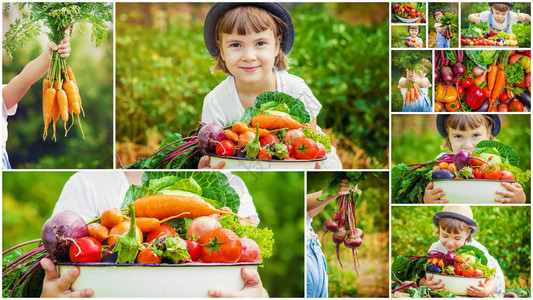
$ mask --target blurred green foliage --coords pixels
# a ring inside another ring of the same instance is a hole
[[[479,227],[479,232],[474,235],[475,239],[487,248],[490,254],[499,262],[506,279],[506,286],[510,287],[514,282],[529,288],[531,281],[530,275],[531,269],[531,214],[529,206],[511,207],[493,206],[472,207],[474,217]],[[432,243],[437,242],[439,237],[432,235],[437,230],[432,221],[433,214],[441,211],[442,207],[434,206],[393,206],[391,213],[391,254],[392,260],[399,255],[414,255],[427,253]]]
[[[264,267],[259,269],[263,284],[271,297],[304,297],[304,220],[303,215],[304,207],[304,172],[236,172],[243,180],[254,200],[255,206],[261,221],[259,226],[270,228],[274,233],[275,244],[274,249],[274,255],[266,260]],[[69,172],[22,172],[4,171],[2,181],[3,186],[2,203],[2,234],[3,250],[19,243],[39,238],[43,224],[50,216],[64,184],[73,173]],[[293,188],[287,190],[288,185]],[[32,249],[30,245],[26,251]]]
[[[329,297],[387,297],[388,267],[388,251],[389,207],[388,172],[375,172],[375,176],[369,173],[366,179],[358,184],[358,188],[362,190],[362,194],[355,211],[357,227],[362,229],[365,234],[364,241],[361,247],[357,248],[359,260],[361,264],[360,277],[356,275],[353,268],[352,251],[340,244],[340,255],[344,266],[341,270],[337,260],[335,246],[331,241],[331,233],[326,236],[322,245],[322,250],[326,259],[329,279]],[[332,217],[337,208],[336,204],[328,204],[312,221],[313,229],[321,239],[324,232],[324,224],[325,220]],[[381,295],[373,294],[360,294],[370,288],[383,291]]]
[[[19,103],[16,115],[9,118],[7,149],[12,167],[20,169],[44,169],[113,168],[113,32],[109,30],[107,41],[101,46],[96,49],[91,39],[91,31],[83,24],[76,24],[74,28],[73,35],[70,40],[71,50],[67,63],[73,69],[82,98],[85,117],[81,118],[85,139],[83,138],[78,124],[74,124],[66,137],[64,137],[63,120],[57,121],[57,142],[52,141],[49,137],[46,141],[42,140],[43,127],[42,106],[42,80],[34,83]],[[17,51],[13,60],[8,60],[4,49],[2,75],[3,84],[7,84],[10,80],[20,73],[27,63],[39,56],[43,51],[46,44],[46,35],[42,34],[37,38],[29,40],[25,46]],[[52,135],[52,123],[48,129],[48,137]],[[4,21],[9,22],[10,18],[4,13]],[[11,6],[10,12],[16,11],[15,6]]]
[[[117,141],[148,144],[150,134],[155,134],[160,139],[175,132],[187,133],[196,128],[201,117],[203,98],[227,76],[221,72],[210,74],[210,68],[214,63],[205,46],[203,38],[203,18],[211,4],[158,3],[150,4],[142,3],[128,4],[118,3],[117,8],[117,37],[116,52],[117,96]],[[375,23],[352,25],[346,21],[341,21],[338,15],[357,20],[357,16],[364,16],[365,9],[386,10],[387,3],[364,4],[356,3],[299,3],[291,6],[290,11],[296,28],[294,46],[290,54],[290,72],[304,79],[323,106],[317,122],[321,127],[333,130],[335,137],[348,139],[366,151],[368,155],[379,160],[377,168],[387,165],[388,114],[387,103],[388,72],[387,68],[388,54],[388,25],[385,14]]]
[[[436,115],[393,115],[391,122],[391,147],[393,150],[391,154],[391,167],[401,163],[409,164],[422,163],[433,159],[439,154],[445,151],[452,152],[449,150],[444,150],[440,148],[445,142],[436,129]],[[530,123],[531,119],[530,115],[500,114],[502,124],[500,133],[496,138],[498,141],[511,146],[520,157],[520,168],[523,170],[530,170],[531,158],[531,132]],[[523,189],[529,201],[531,192],[531,183]]]
[[[469,26],[474,24],[467,19],[470,14],[482,13],[481,12],[489,10],[488,2],[469,2],[461,5],[461,30],[464,34]],[[512,26],[512,31],[516,36],[520,48],[527,48],[531,47],[531,23],[518,23],[513,25]],[[531,16],[531,2],[512,2],[515,8],[511,11],[516,13],[518,10],[522,13],[527,14]],[[486,22],[484,24],[488,26]]]
[[[408,29],[410,27],[407,25],[403,26],[391,26],[391,47],[394,48],[409,48],[402,43],[404,42],[404,38],[408,38],[410,37]],[[427,46],[426,35],[426,26],[423,26],[419,24],[414,24],[420,28],[420,33],[419,31],[418,37],[423,40],[424,45],[420,48],[426,48]],[[399,45],[400,41],[402,44]]]
[[[406,69],[400,69],[392,64],[391,65],[391,83],[390,87],[391,91],[391,112],[402,112],[403,108],[403,97],[400,88],[398,87],[400,79],[406,76]],[[391,52],[391,60],[401,51],[415,51],[419,52],[424,53],[425,57],[431,61],[432,61],[432,50],[396,50]],[[433,82],[432,76],[433,76],[432,72],[428,72],[427,77],[430,82]],[[428,90],[428,96],[431,100],[433,94],[431,86]]]
[[[458,17],[458,3],[440,3],[428,2],[428,22],[429,34],[435,34],[435,41],[428,37],[428,48],[436,48],[436,31],[434,28],[436,22],[433,16],[433,12],[437,9],[444,11],[445,15],[449,18],[454,21],[455,26],[451,26],[450,30],[452,34],[452,37],[450,41],[450,48],[454,48],[458,47],[459,36],[458,31],[459,26]]]
[[[273,256],[265,260],[264,268],[259,268],[262,282],[270,297],[304,297],[304,229],[305,223],[303,214],[304,206],[304,172],[232,172],[242,178],[254,200],[254,203],[260,219],[260,227],[269,227],[274,233],[275,244]]]

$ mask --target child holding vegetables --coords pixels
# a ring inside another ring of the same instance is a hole
[[[437,48],[450,48],[450,39],[451,38],[450,31],[450,25],[447,25],[443,26],[442,27],[441,20],[443,16],[444,18],[445,14],[441,9],[437,9],[433,11],[433,16],[436,22],[434,26],[434,27],[437,32]],[[448,34],[448,36],[443,35],[446,31]]]
[[[66,36],[58,46],[52,41],[48,42],[47,47],[40,56],[28,63],[20,73],[11,80],[8,84],[3,86],[2,91],[2,117],[1,121],[2,139],[2,169],[11,169],[6,148],[6,144],[8,136],[7,126],[8,126],[7,117],[15,114],[17,109],[17,105],[22,99],[31,86],[45,75],[48,70],[51,60],[53,52],[57,50],[61,57],[65,59],[70,55],[70,49],[69,36]]]
[[[408,25],[407,30],[409,35],[410,36],[404,39],[407,40],[406,45],[410,48],[422,48],[424,47],[424,43],[422,39],[418,36],[420,33],[420,27],[417,25]]]
[[[487,268],[496,268],[495,275],[479,281],[479,286],[472,285],[467,288],[468,295],[472,297],[487,297],[492,294],[496,297],[502,297],[505,292],[505,279],[502,271],[496,259],[490,255],[487,249],[477,241],[473,239],[472,235],[478,232],[478,226],[473,217],[472,209],[468,206],[445,206],[440,213],[436,213],[433,217],[433,222],[437,228],[435,234],[439,237],[439,241],[433,243],[428,252],[437,251],[445,254],[456,251],[464,245],[471,245],[483,251],[488,260]],[[430,275],[426,278],[422,278],[419,285],[429,287],[435,290],[440,290],[446,288],[441,279],[434,281],[434,275]]]
[[[312,218],[319,214],[328,204],[334,201],[339,197],[348,194],[357,190],[357,186],[353,188],[349,187],[350,179],[341,179],[340,186],[336,194],[328,197],[322,201],[317,200],[322,196],[323,191],[321,191],[307,195],[306,200],[307,205],[306,224],[306,247],[307,283],[306,298],[328,298],[328,284],[327,267],[318,236],[314,232],[311,225]]]
[[[468,16],[468,20],[477,24],[484,22],[488,22],[489,30],[493,30],[498,32],[503,31],[508,34],[512,33],[512,25],[513,25],[519,22],[529,23],[531,22],[531,18],[528,14],[522,13],[518,10],[516,13],[512,12],[514,5],[510,2],[489,2],[489,10],[478,13],[473,13]]]
[[[53,211],[53,215],[65,210],[69,210],[78,214],[87,222],[102,214],[107,208],[120,207],[130,184],[140,185],[143,172],[138,171],[116,172],[86,172],[75,173],[67,182],[64,187]],[[41,297],[92,297],[93,290],[89,287],[72,292],[70,287],[80,274],[79,268],[73,268],[63,276],[59,278],[54,263],[49,259],[45,258],[40,262],[46,272]],[[241,291],[231,291],[219,289],[211,289],[208,294],[212,297],[268,297],[267,291],[263,287],[259,274],[254,270],[243,268],[241,272],[245,285]],[[255,223],[260,222],[251,196],[242,179],[230,173],[224,173],[230,186],[236,191],[240,199],[239,215]]]
[[[427,112],[431,111],[431,102],[428,96],[429,88],[431,84],[430,80],[426,77],[431,67],[431,62],[424,58],[421,63],[416,65],[414,70],[406,69],[406,77],[401,77],[398,86],[400,89],[404,100],[402,112]]]
[[[439,114],[436,119],[436,125],[439,132],[445,140],[445,144],[443,147],[447,148],[455,154],[461,150],[466,150],[473,152],[480,141],[487,140],[494,140],[499,133],[501,128],[501,122],[499,116],[494,114],[481,115],[477,114],[456,114],[452,115],[446,114]],[[516,182],[513,183],[501,182],[503,189],[495,192],[502,197],[494,199],[496,202],[505,203],[525,203],[526,197],[521,185]],[[441,188],[433,189],[434,184],[431,182],[426,187],[424,195],[424,203],[438,204],[449,202],[444,198],[446,194]]]
[[[288,73],[288,60],[286,55],[290,52],[294,41],[294,28],[290,13],[279,3],[270,3],[257,2],[253,3],[215,3],[209,11],[204,24],[204,38],[207,48],[216,61],[213,71],[220,70],[230,75],[204,98],[202,121],[206,123],[216,122],[224,126],[229,125],[242,117],[246,108],[253,106],[255,98],[266,91],[279,91],[290,95],[302,101],[311,118],[309,125],[319,131],[316,118],[322,106],[302,79]],[[343,168],[334,147],[323,163],[324,168]],[[204,157],[200,160],[199,168],[209,167],[209,157]],[[221,162],[211,168],[221,168],[225,164]],[[321,167],[317,162],[316,168]]]

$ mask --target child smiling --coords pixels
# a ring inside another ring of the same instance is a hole
[[[230,75],[205,97],[202,113],[202,121],[206,123],[216,122],[224,126],[231,124],[242,117],[246,108],[253,106],[255,98],[262,93],[269,91],[277,91],[285,93],[302,101],[311,119],[309,125],[321,132],[316,119],[322,106],[302,79],[287,72],[288,66],[288,59],[286,55],[291,51],[294,40],[294,28],[290,13],[279,3],[215,3],[207,15],[204,26],[204,40],[209,51],[216,61],[212,71],[220,70]],[[321,165],[317,163],[316,168],[342,169],[342,165],[337,155],[334,147],[326,156],[326,160]],[[200,160],[199,168],[209,168],[209,157],[205,156]],[[220,162],[210,168],[220,168],[224,167],[224,162]]]
[[[420,34],[420,27],[417,25],[411,25],[407,27],[409,37],[405,39],[409,39],[406,43],[406,45],[413,48],[423,48],[424,44],[423,40],[417,36]]]
[[[505,292],[505,279],[502,271],[496,259],[491,256],[486,248],[474,239],[472,235],[478,232],[479,227],[473,217],[473,212],[469,206],[445,206],[440,213],[436,213],[433,217],[433,222],[437,228],[435,234],[439,237],[439,241],[433,243],[428,252],[433,251],[438,251],[444,253],[456,251],[464,245],[471,245],[483,251],[488,260],[488,267],[492,268],[496,268],[496,274],[492,277],[482,280],[476,285],[472,285],[467,288],[468,295],[472,297],[487,297],[492,294],[496,297],[502,297]],[[420,286],[426,286],[436,290],[440,290],[446,288],[441,279],[435,280],[432,274],[427,279],[423,277],[420,281]]]

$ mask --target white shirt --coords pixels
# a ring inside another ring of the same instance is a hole
[[[110,208],[121,208],[126,192],[130,185],[124,171],[108,171],[80,171],[71,176],[65,185],[55,206],[52,215],[64,210],[69,210],[77,213],[87,222],[99,216],[106,210]],[[223,173],[228,177],[229,185],[238,193],[240,200],[240,206],[237,214],[244,218],[248,218],[255,223],[259,223],[259,219],[254,205],[253,200],[241,178],[230,173]]]
[[[233,76],[229,76],[216,87],[205,97],[202,112],[202,121],[208,124],[214,122],[218,123],[224,126],[231,125],[233,121],[240,120],[245,111],[240,101]],[[309,114],[311,120],[316,119],[322,106],[313,94],[309,87],[306,85],[304,80],[285,71],[274,70],[276,77],[277,91],[282,92],[302,101],[306,110]],[[321,163],[326,169],[342,169],[342,164],[336,153],[336,149],[332,147],[331,152],[327,153],[326,160]],[[322,132],[320,128],[317,125],[317,131]]]
[[[6,147],[6,145],[8,137],[8,124],[7,120],[9,116],[11,116],[15,114],[18,106],[18,104],[14,105],[14,106],[8,110],[3,98],[3,93],[2,95],[2,117],[0,121],[1,122],[0,126],[1,134],[1,138],[2,154],[5,158],[6,159],[8,159]],[[3,164],[2,165],[2,169],[6,169],[7,167],[8,166],[4,165],[4,160],[3,158],[2,160]]]
[[[489,254],[488,250],[482,245],[478,242],[472,238],[472,242],[466,242],[465,245],[470,245],[475,247],[483,251],[488,260],[487,266],[491,268],[496,268],[496,274],[494,275],[495,283],[495,288],[492,294],[496,297],[502,297],[505,293],[505,278],[497,260]],[[437,241],[437,242],[433,243],[428,252],[428,253],[433,250],[438,251],[444,253],[448,252],[441,242]]]
[[[507,16],[505,17],[505,21],[502,23],[497,23],[493,15],[492,26],[495,28],[501,30],[505,30],[507,27]],[[510,25],[516,24],[518,21],[518,17],[517,13],[513,12],[509,12],[510,16]],[[490,11],[484,11],[480,13],[480,17],[482,22],[488,22],[489,18]]]

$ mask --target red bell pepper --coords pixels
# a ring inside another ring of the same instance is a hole
[[[471,85],[467,90],[466,95],[466,103],[470,108],[474,110],[479,108],[483,103],[485,99],[485,94],[480,88],[475,85]]]

